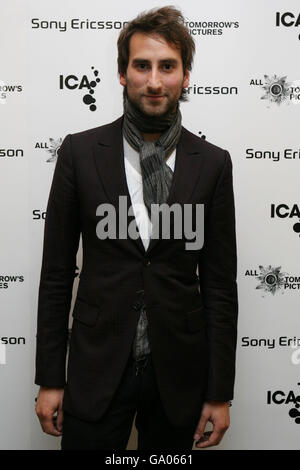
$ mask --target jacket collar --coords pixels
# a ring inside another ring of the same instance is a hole
[[[98,174],[108,199],[116,208],[117,212],[119,205],[119,195],[127,196],[127,211],[132,204],[127,184],[124,158],[123,139],[122,131],[123,115],[113,122],[99,128],[96,145],[94,147],[94,157]],[[172,183],[167,201],[168,206],[174,203],[184,204],[189,202],[198,179],[203,159],[198,157],[201,156],[201,140],[191,133],[186,128],[182,127],[181,135],[177,146],[174,173]],[[132,240],[143,254],[148,253],[156,246],[159,241],[158,239],[151,239],[146,252],[140,236],[136,240]],[[135,220],[134,216],[128,216],[128,221]]]

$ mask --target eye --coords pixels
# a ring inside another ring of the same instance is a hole
[[[167,64],[163,64],[163,68],[167,71],[170,71],[173,67],[173,65],[171,64],[165,63]]]
[[[139,63],[141,64],[137,64],[137,68],[141,70],[147,70],[145,69],[149,66],[147,64]]]

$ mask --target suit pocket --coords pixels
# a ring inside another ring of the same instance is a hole
[[[202,306],[195,309],[193,310],[185,313],[186,320],[186,324],[188,331],[193,332],[202,331],[205,325],[204,313],[203,311],[204,307]]]
[[[83,324],[88,326],[92,326],[96,325],[101,310],[98,306],[92,305],[84,301],[79,298],[77,298],[75,302],[75,303],[72,315],[75,320]]]

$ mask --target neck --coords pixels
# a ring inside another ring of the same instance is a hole
[[[162,134],[160,133],[145,133],[141,132],[141,136],[142,135],[144,140],[147,141],[153,142],[157,141]]]
[[[168,112],[162,116],[150,116],[145,114],[139,109],[130,101],[126,95],[124,97],[124,113],[129,121],[135,126],[146,141],[154,141],[158,140],[163,133],[172,126],[174,121],[177,117],[180,112],[179,109],[179,103],[172,112]]]

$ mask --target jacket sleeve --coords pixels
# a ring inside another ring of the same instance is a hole
[[[199,257],[199,274],[200,288],[203,300],[206,323],[206,336],[208,348],[208,377],[205,400],[228,401],[233,398],[233,394],[235,375],[235,362],[237,335],[238,298],[236,281],[237,271],[236,237],[235,226],[235,210],[232,175],[232,161],[228,152],[224,150],[225,154],[224,164],[217,182],[205,221],[204,234],[204,244]]]
[[[78,248],[80,235],[80,221],[79,206],[74,169],[72,163],[71,135],[67,135],[59,150],[48,201],[45,220],[42,263],[38,299],[38,310],[36,344],[36,368],[35,383],[42,386],[53,387],[63,387],[65,383],[66,358],[68,331],[68,324],[72,295],[72,291],[76,268],[76,256]]]

